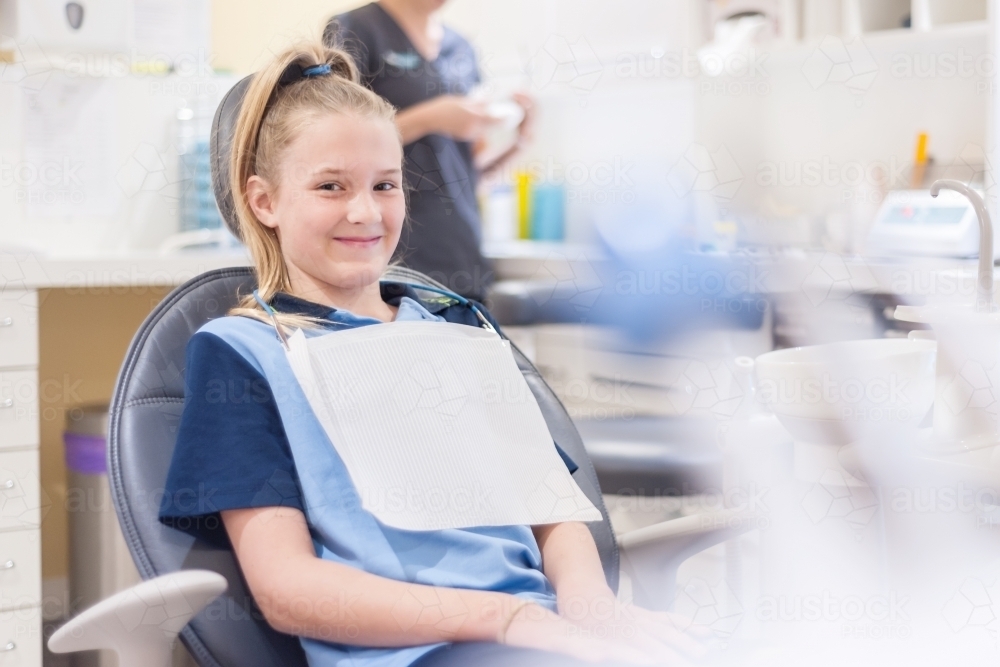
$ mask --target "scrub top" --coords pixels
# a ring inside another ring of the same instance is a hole
[[[474,163],[471,143],[432,133],[404,146],[405,176],[409,191],[409,219],[397,248],[397,261],[431,277],[464,296],[481,301],[493,278],[491,265],[480,252],[481,221],[476,194],[478,175]],[[366,85],[401,111],[444,94],[465,95],[481,80],[473,47],[456,32],[445,27],[440,52],[435,60],[428,62],[420,54],[395,20],[376,2],[332,18],[324,33],[324,43],[344,49],[354,57]]]
[[[383,525],[364,509],[343,463],[304,396],[271,325],[249,318],[228,316],[209,321],[191,339],[186,349],[185,402],[160,511],[160,522],[206,540],[228,546],[228,538],[218,512],[229,509],[275,506],[295,507],[305,513],[317,556],[396,580],[436,586],[507,592],[555,609],[555,591],[541,570],[541,555],[529,526],[506,526],[430,531],[406,531]],[[438,644],[399,648],[354,647],[331,637],[326,641],[301,638],[310,666],[321,667],[350,664],[359,667],[405,667]],[[477,318],[468,307],[418,298],[411,288],[397,283],[382,283],[382,300],[399,307],[396,320],[438,320],[477,326]],[[311,331],[307,335],[333,334],[336,330],[381,323],[377,320],[278,293],[270,304],[279,312],[302,314],[330,322],[330,327]],[[571,471],[577,466],[556,446]]]

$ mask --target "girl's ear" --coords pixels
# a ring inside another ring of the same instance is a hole
[[[268,183],[258,176],[254,175],[247,180],[246,191],[247,201],[256,218],[267,227],[275,229],[279,226],[275,211],[276,200],[275,193]]]

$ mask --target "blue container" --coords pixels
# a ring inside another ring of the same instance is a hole
[[[533,187],[531,197],[531,218],[530,222],[531,238],[536,240],[555,241],[563,241],[565,234],[565,191],[562,185],[550,184],[538,184]]]
[[[199,141],[188,152],[181,155],[181,231],[188,231],[198,229],[213,229],[221,227],[222,221],[217,209],[211,183],[210,162],[210,150],[208,141]]]

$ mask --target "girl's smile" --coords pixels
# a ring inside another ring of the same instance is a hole
[[[343,237],[334,237],[334,240],[338,241],[350,247],[358,249],[368,249],[376,246],[383,237],[379,236],[349,237],[345,236]]]

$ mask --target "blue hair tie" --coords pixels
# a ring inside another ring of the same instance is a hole
[[[318,65],[305,68],[301,71],[304,78],[308,78],[316,76],[320,76],[328,74],[332,71],[330,64],[326,63]]]

